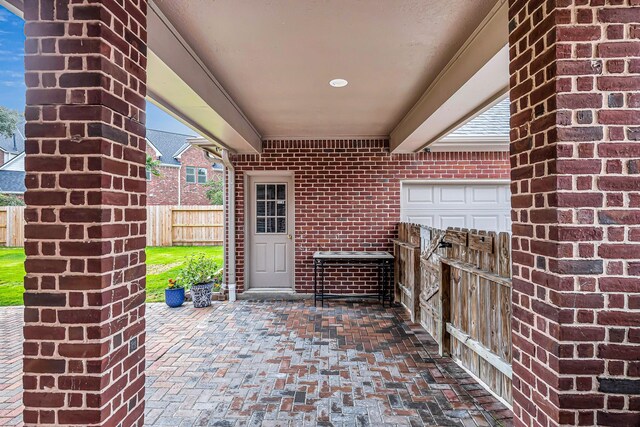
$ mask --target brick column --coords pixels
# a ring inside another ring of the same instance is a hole
[[[518,426],[594,425],[623,427],[640,425],[640,235],[640,9],[640,0],[510,0],[511,139],[513,242],[513,376],[514,410]]]
[[[82,1],[25,0],[26,127],[26,254],[24,350],[24,420],[26,425],[142,426],[144,409],[145,271],[145,178],[146,0]]]

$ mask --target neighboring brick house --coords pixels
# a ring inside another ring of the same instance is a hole
[[[151,176],[148,172],[147,193],[147,205],[209,205],[210,203],[206,196],[206,188],[204,184],[210,180],[222,180],[222,166],[206,152],[191,144],[190,141],[196,139],[192,136],[155,130],[147,129],[147,154],[161,162],[159,169],[161,177]]]
[[[192,136],[148,129],[147,134],[147,154],[161,161],[160,169],[161,177],[150,176],[147,185],[147,205],[209,205],[210,201],[206,197],[206,187],[202,184],[213,179],[222,180],[222,167],[210,154],[191,144],[189,140],[196,139]],[[14,138],[0,138],[0,151],[3,155],[0,167],[0,193],[17,195],[21,196],[26,189],[24,183],[25,172],[24,165],[24,138],[21,124],[16,131]]]

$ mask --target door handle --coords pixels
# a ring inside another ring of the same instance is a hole
[[[287,238],[291,240],[292,239],[292,235],[290,234],[289,233],[287,237],[289,237]]]

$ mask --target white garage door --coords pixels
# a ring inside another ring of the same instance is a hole
[[[418,182],[404,181],[401,187],[401,221],[422,224],[442,229],[450,227],[460,227],[491,231],[511,231],[510,210],[510,190],[508,182],[487,181],[486,183],[457,181],[448,183],[436,182]]]

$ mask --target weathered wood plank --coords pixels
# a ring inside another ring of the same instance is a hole
[[[488,349],[473,339],[468,335],[454,327],[449,323],[447,323],[446,328],[448,334],[470,349],[492,365],[509,378],[511,379],[513,374],[511,364],[494,354]]]
[[[505,360],[511,362],[512,358],[511,331],[511,317],[512,313],[511,306],[511,287],[502,289],[500,297],[501,332],[500,351],[497,353]],[[511,273],[511,258],[510,253],[511,240],[508,233],[500,233],[499,238],[500,245],[499,272],[500,276],[505,277],[510,277]]]
[[[445,258],[447,259],[442,259],[442,262],[449,265],[454,268],[460,270],[479,276],[492,282],[508,288],[512,287],[511,286],[511,279],[496,275],[496,274],[487,272],[479,269],[475,267],[467,262],[456,261],[451,259]]]
[[[451,228],[446,231],[444,238],[444,242],[450,243],[456,245],[466,246],[467,243],[468,233],[467,231],[463,231],[458,229],[453,229]]]
[[[441,312],[440,329],[439,334],[441,338],[439,345],[439,352],[441,356],[450,354],[451,344],[451,339],[445,325],[451,320],[451,271],[449,266],[442,263],[440,279],[441,286],[439,294],[440,294],[440,302]]]
[[[493,253],[493,237],[485,234],[475,233],[468,233],[468,248],[484,252]]]

